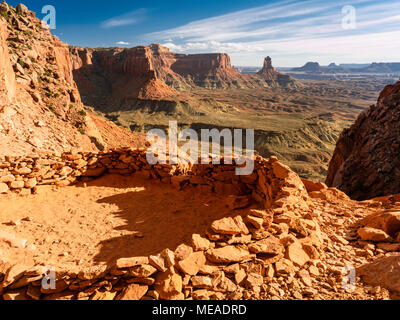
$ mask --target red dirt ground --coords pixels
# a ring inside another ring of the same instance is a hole
[[[182,243],[189,243],[193,233],[203,234],[213,221],[224,217],[248,214],[249,209],[232,211],[227,206],[224,197],[213,194],[203,194],[193,187],[179,192],[168,185],[141,177],[126,177],[110,175],[88,183],[84,191],[84,185],[71,186],[56,190],[50,187],[39,188],[38,194],[27,197],[7,196],[0,198],[0,248],[6,260],[27,265],[40,264],[73,270],[77,268],[113,262],[119,258],[156,254],[166,248],[173,250]],[[1,241],[1,233],[8,233],[18,238],[27,240],[26,249],[11,248],[5,241]]]

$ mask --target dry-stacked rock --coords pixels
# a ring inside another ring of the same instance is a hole
[[[257,157],[255,161],[255,170],[252,175],[239,177],[235,175],[236,165],[225,160],[219,165],[149,165],[146,160],[146,149],[133,150],[122,149],[108,152],[36,156],[24,158],[14,158],[8,157],[1,162],[1,181],[14,191],[31,193],[38,184],[54,184],[62,186],[75,182],[79,178],[97,177],[106,173],[129,175],[137,173],[173,186],[178,190],[200,185],[202,192],[215,192],[226,196],[232,210],[247,207],[258,202],[259,209],[250,210],[247,217],[230,217],[213,222],[205,232],[206,238],[194,233],[191,244],[182,244],[174,251],[166,249],[157,255],[146,257],[129,257],[120,259],[113,265],[103,265],[89,268],[76,273],[65,270],[56,270],[57,289],[47,289],[42,286],[43,270],[40,266],[29,269],[19,265],[10,266],[7,262],[0,264],[0,292],[4,300],[29,299],[120,299],[138,300],[205,299],[251,299],[259,297],[262,290],[267,290],[266,281],[276,276],[294,275],[302,270],[304,278],[308,269],[318,257],[323,241],[316,221],[307,213],[309,197],[303,183],[297,175],[275,158],[267,160]]]

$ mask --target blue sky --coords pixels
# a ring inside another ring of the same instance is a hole
[[[310,0],[201,0],[169,1],[163,0],[143,1],[47,0],[26,0],[23,2],[41,18],[45,15],[41,13],[43,5],[53,5],[56,9],[56,30],[51,31],[63,41],[73,45],[96,47],[104,47],[115,46],[128,47],[158,43],[168,46],[173,52],[190,53],[221,52],[230,54],[234,65],[261,66],[265,56],[271,56],[275,66],[299,66],[308,61],[317,61],[325,65],[332,62],[343,63],[400,62],[400,1],[386,0],[352,0],[348,1]],[[352,6],[349,11],[342,11],[345,6]],[[8,1],[11,5],[15,6],[19,1]]]

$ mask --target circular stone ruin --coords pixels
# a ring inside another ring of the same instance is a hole
[[[136,299],[241,299],[250,297],[248,291],[257,296],[265,278],[290,268],[290,263],[305,265],[319,249],[311,226],[299,240],[281,241],[287,232],[280,222],[285,220],[285,213],[289,211],[295,216],[306,219],[302,215],[307,205],[308,195],[299,177],[273,157],[268,160],[256,156],[254,173],[246,176],[236,176],[237,165],[223,158],[219,165],[209,164],[148,165],[145,149],[119,149],[105,152],[19,157],[5,157],[0,163],[0,182],[7,186],[8,193],[0,197],[0,236],[2,255],[0,262],[0,295],[6,300],[27,299]],[[55,271],[56,288],[49,288],[45,285],[49,271]]]

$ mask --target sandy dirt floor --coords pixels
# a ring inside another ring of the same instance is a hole
[[[28,266],[37,265],[48,265],[69,270],[76,270],[88,266],[114,262],[118,258],[155,254],[166,248],[174,249],[181,243],[190,243],[191,235],[195,233],[203,234],[213,221],[224,217],[248,214],[248,210],[232,211],[227,207],[224,197],[201,193],[195,187],[179,192],[168,185],[138,177],[126,177],[109,175],[83,185],[72,186],[56,190],[50,187],[40,188],[38,194],[26,197],[10,196],[0,197],[0,253],[6,260],[16,263],[22,263]],[[22,242],[19,240],[26,240],[25,248],[14,248]],[[6,241],[9,236],[16,237],[16,241]]]

